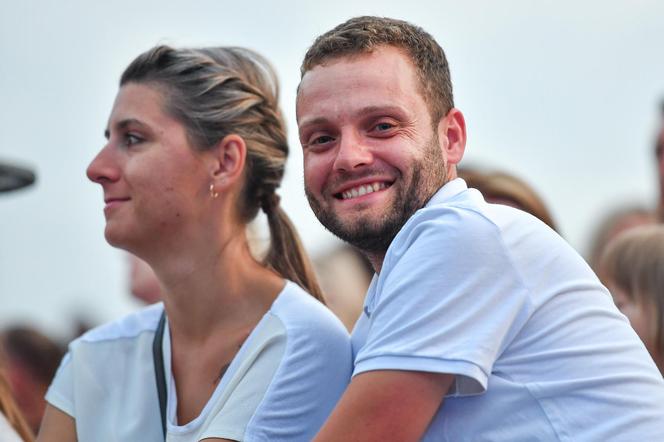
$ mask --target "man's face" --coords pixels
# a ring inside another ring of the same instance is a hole
[[[340,238],[369,253],[384,253],[398,231],[416,210],[424,206],[428,200],[447,179],[446,157],[439,136],[439,122],[432,123],[428,107],[421,94],[415,70],[409,58],[399,49],[385,45],[368,54],[340,58],[315,67],[303,76],[297,100],[297,116],[300,140],[303,147],[305,190],[312,209],[323,225]]]

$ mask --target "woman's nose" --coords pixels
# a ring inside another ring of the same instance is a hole
[[[118,167],[110,147],[107,143],[93,159],[86,170],[86,174],[89,179],[95,183],[102,184],[105,182],[113,182],[118,180],[120,175]]]

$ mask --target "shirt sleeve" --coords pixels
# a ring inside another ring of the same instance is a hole
[[[439,209],[418,215],[418,222],[407,224],[388,250],[373,298],[366,300],[370,323],[366,342],[356,356],[354,374],[383,369],[435,372],[457,375],[448,395],[460,396],[484,393],[494,362],[508,340],[524,322],[528,307],[527,291],[506,250],[497,227],[479,213],[460,209]]]
[[[332,328],[318,321],[329,321],[313,312],[305,323],[295,324],[263,341],[258,351],[246,357],[245,361],[251,361],[244,375],[232,389],[232,393],[205,432],[203,437],[220,437],[242,441],[310,441],[326,419],[343,392],[349,381],[352,367],[348,334],[337,320]]]
[[[75,418],[74,407],[74,394],[73,371],[71,353],[68,352],[64,357],[46,394],[45,398],[48,403],[74,418]]]

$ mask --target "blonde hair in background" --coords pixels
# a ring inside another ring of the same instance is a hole
[[[488,202],[496,202],[509,205],[527,212],[536,217],[553,229],[558,231],[552,215],[544,201],[531,186],[521,179],[513,175],[499,171],[482,171],[471,168],[458,168],[458,176],[465,180],[469,188],[475,188],[480,191]]]
[[[275,72],[267,60],[253,51],[237,47],[217,47],[194,49],[175,49],[168,46],[157,46],[138,56],[127,68],[121,77],[120,84],[135,83],[153,86],[164,94],[166,111],[185,126],[190,141],[195,148],[203,150],[212,147],[227,135],[236,134],[243,138],[247,147],[245,182],[240,202],[240,215],[246,224],[254,219],[261,208],[266,214],[270,231],[270,244],[263,262],[283,276],[297,283],[319,300],[323,299],[313,268],[291,221],[281,207],[276,190],[281,183],[289,150],[285,128],[278,102],[278,86]]]
[[[649,209],[645,207],[632,205],[625,205],[614,209],[602,218],[593,235],[590,244],[588,258],[589,264],[601,279],[601,272],[600,261],[608,244],[615,238],[627,231],[636,227],[655,224],[657,220],[655,214]]]
[[[655,347],[660,354],[664,354],[664,225],[648,225],[631,229],[621,234],[608,244],[600,262],[603,276],[620,289],[631,299],[642,303],[647,311],[654,311],[654,316]]]

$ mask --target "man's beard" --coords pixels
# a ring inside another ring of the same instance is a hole
[[[425,147],[425,154],[423,158],[411,164],[412,172],[411,178],[407,188],[401,185],[392,189],[395,193],[392,207],[388,207],[374,219],[370,216],[358,218],[351,222],[344,223],[332,210],[329,206],[325,207],[317,200],[305,186],[305,192],[313,212],[324,227],[341,239],[349,243],[358,249],[368,254],[385,254],[389,246],[397,234],[414,213],[425,205],[433,195],[447,181],[447,168],[435,134]],[[399,176],[398,181],[403,177]]]

